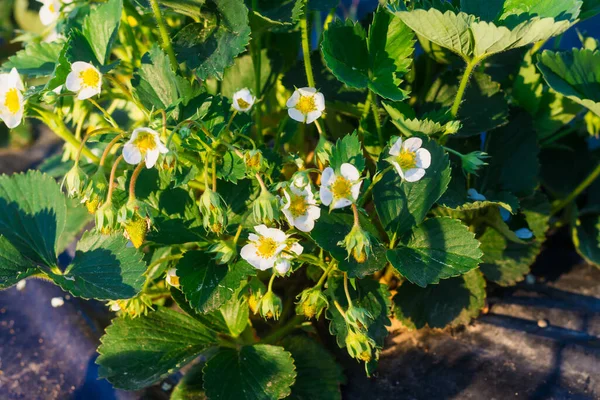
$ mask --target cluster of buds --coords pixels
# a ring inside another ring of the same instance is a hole
[[[348,353],[354,358],[368,363],[372,360],[374,351],[376,347],[376,343],[368,336],[368,327],[373,318],[371,314],[366,309],[352,305],[350,305],[344,316],[347,328],[346,345]]]

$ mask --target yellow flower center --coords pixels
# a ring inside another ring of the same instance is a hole
[[[352,185],[350,181],[341,176],[336,178],[330,189],[332,193],[335,198],[348,198],[351,194],[351,189]]]
[[[55,7],[53,3],[50,3],[48,8],[50,12],[55,13],[56,11]]]
[[[290,199],[290,203],[289,210],[294,217],[298,217],[306,214],[307,209],[308,205],[304,197],[293,194],[291,194]]]
[[[416,167],[416,153],[410,151],[403,148],[397,158],[397,161],[400,166],[402,170],[408,170],[412,169]]]
[[[15,114],[19,111],[20,107],[20,101],[17,89],[15,88],[10,88],[6,94],[5,98],[5,102],[4,104],[5,106],[11,114]]]
[[[129,26],[133,27],[137,27],[138,23],[136,19],[132,16],[127,16],[127,21],[129,25]]]
[[[277,248],[277,243],[271,238],[265,237],[261,237],[258,241],[256,246],[257,250],[257,256],[261,257],[266,259],[274,256]]]
[[[84,86],[91,87],[97,87],[100,79],[100,75],[99,74],[96,70],[92,68],[88,68],[87,70],[81,71],[79,75],[82,81],[82,85]]]
[[[303,114],[306,115],[310,113],[310,112],[317,111],[317,109],[314,96],[303,96],[301,95],[295,108]]]
[[[250,103],[249,103],[244,100],[240,98],[236,100],[237,101],[239,108],[244,109],[249,107],[250,105]]]
[[[261,157],[260,153],[257,153],[249,157],[246,157],[246,166],[251,169],[254,169],[259,167],[260,165]]]
[[[134,142],[134,145],[139,149],[141,153],[145,154],[148,151],[153,150],[157,147],[154,136],[153,134],[146,132],[140,132]]]
[[[180,285],[180,281],[178,276],[174,275],[170,275],[169,277],[169,281],[170,285],[174,286],[178,286]]]

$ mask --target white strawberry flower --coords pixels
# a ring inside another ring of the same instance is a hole
[[[72,63],[71,70],[66,79],[66,88],[70,91],[78,93],[77,99],[84,100],[93,97],[101,92],[102,84],[102,75],[98,69],[97,69],[91,64],[79,61]]]
[[[160,154],[166,154],[169,150],[162,142],[157,132],[149,128],[142,127],[144,128],[136,128],[133,132],[131,137],[127,143],[123,146],[123,157],[126,162],[133,165],[137,165],[144,160],[147,168],[152,168],[156,163]]]
[[[281,275],[285,275],[290,270],[291,266],[291,260],[296,256],[301,255],[304,249],[299,243],[295,242],[288,246],[284,249],[275,263],[275,270]]]
[[[320,216],[320,211],[309,184],[300,189],[295,185],[291,185],[288,190],[284,190],[285,200],[282,200],[283,206],[282,211],[290,225],[303,232],[310,232],[314,228],[315,222]]]
[[[287,101],[288,113],[291,118],[299,122],[309,124],[320,118],[325,108],[325,102],[323,94],[319,92],[314,88],[310,87],[296,89],[292,95]]]
[[[286,240],[289,238],[283,231],[275,228],[268,228],[266,225],[262,224],[254,227],[257,234],[253,233],[249,234],[249,243],[242,248],[240,254],[243,259],[259,270],[266,270],[275,266],[280,260],[280,255],[283,250],[287,248]]]
[[[330,167],[326,168],[323,172],[321,178],[320,197],[323,204],[333,209],[337,209],[349,206],[358,199],[362,182],[360,179],[360,174],[356,167],[348,163],[343,163],[340,168],[340,174],[336,175],[335,171]]]
[[[425,175],[425,171],[431,164],[431,155],[429,151],[422,147],[422,140],[416,137],[412,137],[403,142],[401,138],[397,139],[390,149],[389,154],[391,155],[385,160],[393,165],[402,179],[408,182],[415,182],[420,180]]]
[[[167,270],[166,275],[166,281],[168,285],[175,287],[179,287],[180,285],[179,277],[177,276],[175,268],[171,268]]]
[[[6,125],[10,129],[17,127],[22,121],[24,110],[24,100],[22,92],[24,91],[24,86],[17,69],[13,68],[10,73],[4,74],[0,74],[0,118]]]
[[[245,112],[249,111],[252,107],[256,99],[247,88],[243,88],[233,94],[233,108],[239,112]]]
[[[60,0],[36,0],[42,4],[39,12],[39,16],[40,20],[44,26],[48,26],[54,24],[58,19],[60,14],[61,2]]]

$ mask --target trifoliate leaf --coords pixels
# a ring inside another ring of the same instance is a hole
[[[142,255],[137,249],[127,246],[127,241],[121,234],[103,235],[87,231],[77,245],[75,257],[72,262],[62,274],[49,273],[53,280],[65,290],[70,292],[75,296],[100,300],[113,300],[130,298],[138,294],[145,280],[146,265],[142,259]]]
[[[208,399],[233,400],[245,399],[264,400],[277,400],[289,396],[291,392],[290,388],[294,382],[296,377],[295,367],[291,354],[281,347],[262,344],[244,346],[239,349],[222,348],[211,358],[207,362],[204,368],[204,388]]]
[[[155,44],[149,52],[144,55],[140,67],[135,74],[131,85],[135,88],[134,93],[143,105],[149,109],[161,109],[166,110],[178,103],[179,97],[177,80],[167,55]]]
[[[195,70],[198,77],[202,80],[213,77],[222,79],[225,68],[233,64],[235,58],[244,51],[250,40],[250,29],[248,21],[248,10],[242,0],[208,0],[207,5],[211,11],[217,14],[217,25],[208,30],[203,23],[193,23],[186,26],[175,36],[173,45],[179,62],[185,63],[188,68]]]
[[[332,22],[324,33],[322,48],[324,59],[327,66],[339,80],[351,87],[361,89],[368,88],[379,95],[391,100],[400,101],[407,97],[407,93],[399,88],[401,81],[400,77],[409,71],[414,42],[414,36],[411,30],[399,19],[394,17],[383,8],[379,8],[375,14],[373,22],[369,30],[369,36],[367,41],[366,33],[360,24],[348,20],[344,23],[340,20]]]
[[[399,287],[397,293],[393,299],[394,316],[409,329],[420,329],[426,326],[433,328],[443,328],[447,326],[452,327],[468,323],[471,319],[477,317],[485,304],[485,281],[480,271],[474,270],[464,275],[441,281],[436,285],[431,285],[424,289],[407,281]]]
[[[30,171],[26,173],[9,176],[0,176],[0,235],[4,236],[21,255],[29,259],[35,264],[41,264],[49,267],[57,265],[57,249],[60,237],[65,227],[67,212],[65,197],[61,192],[58,184],[52,178],[37,171]]]
[[[180,279],[181,288],[191,306],[200,313],[205,313],[213,311],[219,308],[229,300],[245,278],[256,274],[256,270],[243,260],[230,266],[224,265],[217,265],[210,255],[201,251],[188,251],[177,265],[177,274]]]
[[[392,266],[411,282],[422,287],[438,283],[441,279],[445,279],[463,274],[477,267],[483,254],[479,247],[479,243],[465,225],[458,220],[443,217],[428,219],[412,230],[412,234],[406,238],[393,249],[388,251],[387,256]]]
[[[584,49],[574,49],[569,52],[554,52],[546,50],[539,56],[537,66],[540,70],[549,86],[555,91],[584,106],[600,116],[600,94],[598,90],[600,87],[600,51],[595,51]]]
[[[330,165],[338,174],[343,163],[349,163],[355,166],[361,174],[365,166],[365,159],[363,155],[362,146],[356,131],[351,134],[341,137],[331,149],[329,160]]]
[[[534,240],[526,244],[516,243],[510,240],[500,232],[489,226],[478,239],[481,243],[481,249],[484,253],[480,269],[486,278],[502,286],[509,286],[523,280],[526,274],[530,272],[530,267],[541,250],[542,245],[544,241],[549,219],[550,207],[548,200],[542,193],[537,192],[532,196],[522,200],[522,211],[529,227],[535,236]]]
[[[292,354],[296,368],[297,376],[295,382],[292,387],[292,392],[288,399],[293,400],[341,400],[340,385],[344,379],[340,368],[331,355],[324,347],[309,337],[297,335],[296,336],[286,337],[282,343],[283,347]]]
[[[108,0],[108,1],[91,10],[83,22],[82,31],[97,59],[104,66],[109,58],[112,46],[117,37],[123,5],[121,0]],[[89,61],[84,59],[76,61]]]
[[[473,1],[463,2],[468,12],[482,12],[481,17],[463,12],[456,12],[451,10],[441,11],[435,8],[423,9],[418,8],[408,11],[400,1],[387,6],[390,10],[419,35],[442,47],[449,49],[467,59],[476,58],[480,60],[494,54],[541,41],[562,33],[569,28],[578,16],[580,3],[574,0],[562,2],[543,2],[531,0],[507,0],[502,4],[498,1],[486,2],[486,9],[482,11],[481,5],[474,5]],[[549,7],[545,3],[552,3]]]
[[[508,123],[508,104],[500,85],[492,80],[490,76],[480,72],[475,72],[464,95],[462,104],[457,116],[462,125],[456,136],[463,137],[475,135],[494,129]],[[453,71],[443,75],[432,84],[425,99],[428,109],[447,108],[451,107],[457,95],[460,76]]]
[[[37,266],[21,254],[4,236],[0,236],[0,289],[5,289],[17,283],[21,280],[37,272],[38,270]]]
[[[380,350],[383,346],[385,337],[388,336],[387,326],[391,324],[389,317],[390,313],[390,296],[387,286],[371,279],[361,279],[356,281],[356,289],[350,285],[349,292],[354,306],[366,309],[372,318],[368,318],[366,329],[369,337],[373,339]],[[327,319],[331,321],[329,328],[330,333],[336,336],[336,340],[339,347],[345,347],[348,330],[346,321],[336,307],[328,307],[326,314]],[[328,287],[325,293],[332,304],[334,300],[339,303],[343,310],[348,309],[348,302],[344,290],[342,277],[337,277],[328,279]]]
[[[423,147],[431,153],[431,165],[426,170],[425,176],[417,182],[410,182],[402,181],[396,170],[389,170],[376,185],[373,190],[373,196],[377,212],[384,229],[391,235],[395,234],[399,237],[423,220],[430,209],[446,190],[450,181],[450,165],[448,156],[440,146],[432,140],[423,139]],[[382,170],[390,165],[384,160],[389,156],[387,148],[381,153],[377,169]]]
[[[596,215],[588,215],[579,217],[572,228],[573,243],[574,242],[578,253],[587,261],[595,266],[600,267],[600,216]]]
[[[99,366],[99,376],[106,379],[119,389],[137,390],[150,385],[181,368],[193,360],[202,352],[217,342],[216,334],[199,322],[188,316],[160,306],[157,310],[136,318],[124,317],[115,318],[107,329],[105,334],[101,339],[101,344],[98,350],[99,356],[96,362]]]
[[[16,68],[20,73],[31,77],[35,77],[52,75],[61,51],[63,47],[63,43],[30,42],[25,48],[9,58],[2,66],[3,72],[8,72],[11,68]]]

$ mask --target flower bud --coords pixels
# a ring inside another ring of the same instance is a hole
[[[129,316],[129,317],[134,318],[139,316],[146,315],[152,308],[152,300],[148,295],[144,294],[139,294],[139,295],[130,299],[124,300],[109,301],[107,304],[112,311],[119,312]]]
[[[221,240],[212,245],[208,248],[208,252],[215,254],[214,260],[219,264],[227,264],[234,259],[237,255],[236,247],[233,240]]]
[[[260,150],[253,150],[245,152],[244,159],[248,175],[252,176],[257,173],[261,171],[263,162],[263,158],[262,154]]]
[[[598,138],[600,135],[600,117],[593,112],[592,111],[588,111],[584,118],[589,135]]]
[[[273,319],[278,320],[280,316],[283,305],[281,299],[271,291],[268,291],[259,301],[257,305],[258,311],[263,318],[268,319]]]
[[[140,248],[144,242],[148,231],[150,227],[150,223],[148,219],[142,218],[136,215],[132,220],[123,224],[124,228],[124,235],[127,239],[131,241],[135,248]]]
[[[54,91],[47,91],[47,92],[43,94],[42,99],[43,102],[49,105],[53,105],[56,104],[58,97],[58,93],[57,93]]]
[[[352,256],[357,262],[361,263],[365,262],[371,253],[371,245],[370,234],[359,225],[354,225],[349,234],[345,237],[343,241],[338,244],[346,248],[348,255],[348,259]]]
[[[165,278],[168,285],[175,287],[179,287],[180,286],[180,282],[179,278],[176,273],[176,268],[171,268],[167,270],[166,274],[166,278]]]
[[[346,319],[349,324],[359,329],[366,329],[373,318],[369,311],[363,308],[354,306],[350,306],[346,313]]]
[[[278,200],[276,196],[275,196],[267,190],[263,189],[260,194],[258,198],[254,201],[253,206],[253,215],[256,222],[261,223],[269,224],[275,220],[279,219],[280,213],[280,205]]]
[[[95,220],[96,230],[104,234],[109,234],[113,232],[116,226],[116,213],[114,208],[111,202],[107,202],[98,208],[95,214]]]
[[[451,121],[447,123],[446,123],[444,127],[445,131],[444,130],[444,135],[448,135],[455,134],[458,132],[461,127],[461,125],[460,121]]]
[[[199,208],[203,218],[203,225],[205,229],[218,235],[222,234],[227,226],[227,214],[224,202],[220,195],[208,188],[207,188],[199,199]]]
[[[62,187],[64,187],[69,197],[74,197],[78,195],[87,177],[83,170],[79,166],[77,162],[68,172],[63,178]]]
[[[85,191],[82,201],[84,203],[90,214],[94,214],[102,204],[107,195],[109,183],[107,181],[103,167],[100,167],[92,177]]]
[[[490,157],[484,152],[479,151],[475,151],[461,156],[462,168],[465,174],[473,174],[477,175],[477,173],[482,166],[489,165],[484,161]]]
[[[258,305],[260,301],[267,289],[263,282],[258,279],[252,279],[246,287],[248,294],[248,303],[251,311],[255,315],[258,311]]]
[[[296,172],[293,176],[291,180],[293,185],[300,189],[302,189],[308,185],[309,185],[311,181],[310,176],[308,172],[304,170]]]
[[[367,362],[371,361],[372,357],[373,349],[375,346],[375,342],[365,334],[361,331],[356,331],[352,329],[349,329],[346,338],[346,344],[347,350],[351,357]]]
[[[319,288],[309,288],[300,293],[297,298],[300,298],[296,307],[296,313],[299,315],[303,315],[310,319],[314,317],[319,318],[322,313],[328,306],[328,302],[326,297]]]

